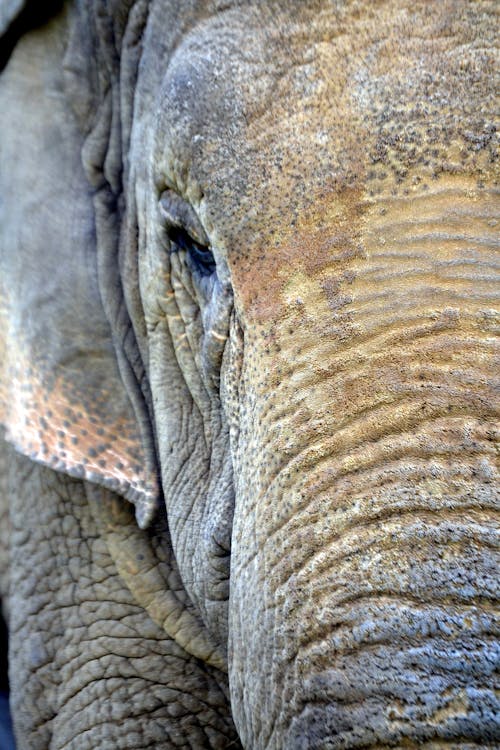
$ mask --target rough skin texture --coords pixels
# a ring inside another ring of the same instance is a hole
[[[105,512],[116,535],[128,514],[129,533],[134,533],[129,509],[110,492],[102,491],[98,512],[87,497],[84,483],[35,464],[10,452],[10,482],[6,489],[12,507],[10,542],[11,553],[10,616],[13,694],[11,702],[17,728],[19,748],[62,748],[83,750],[99,748],[217,748],[238,747],[228,708],[227,689],[221,673],[191,656],[165,633],[124,583],[106,543]],[[165,588],[175,593],[180,587],[171,572],[165,574],[168,532],[160,518],[147,534],[150,547],[154,547],[158,570],[166,576]],[[128,562],[130,573],[144,564],[140,546]],[[124,527],[122,544],[126,544],[126,532]]]
[[[497,747],[500,737],[495,671],[498,666],[498,121],[498,7],[494,0],[345,0],[233,0],[75,0],[37,29],[21,33],[0,79],[1,142],[0,147],[0,407],[9,447],[1,514],[9,507],[9,551],[0,573],[9,612],[14,719],[20,748],[73,748],[243,747],[249,750],[325,750],[374,747]]]

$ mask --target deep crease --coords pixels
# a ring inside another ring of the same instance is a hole
[[[312,468],[318,473],[333,457],[337,463],[349,457],[352,452],[376,446],[389,438],[400,437],[413,431],[416,427],[421,428],[431,425],[438,425],[442,420],[459,419],[470,419],[478,422],[478,416],[469,413],[463,408],[454,408],[450,412],[446,406],[436,406],[436,412],[424,419],[413,421],[409,424],[405,424],[399,429],[389,429],[394,425],[387,425],[388,429],[374,439],[369,438],[360,443],[348,447],[347,451],[340,453],[336,447],[330,452],[318,458],[316,451],[335,436],[335,432],[331,435],[324,437],[317,441],[309,443],[294,455],[288,456],[286,461],[275,474],[268,479],[266,489],[262,496],[262,500],[269,494],[273,485],[288,472],[289,479],[296,464],[300,463],[297,459],[301,458],[304,462],[300,464],[301,471]],[[451,456],[457,453],[458,448],[444,444],[437,454]],[[475,456],[494,454],[494,450],[480,452],[472,447],[467,453]],[[345,472],[338,471],[335,478],[358,472],[358,468]],[[490,421],[495,426],[496,421],[482,418],[481,426]],[[420,455],[413,451],[409,451],[403,456]],[[344,430],[353,424],[347,423],[340,429]],[[425,450],[420,457],[426,455]],[[354,422],[361,421],[356,418]],[[437,455],[436,450],[432,455]]]
[[[388,521],[396,520],[403,525],[407,519],[413,520],[414,524],[406,524],[403,528],[404,532],[413,531],[418,535],[422,536],[422,528],[418,522],[433,517],[440,518],[443,509],[422,509],[419,513],[418,520],[415,521],[415,507],[404,513],[396,511],[386,514],[383,519],[377,518],[363,522],[353,523],[330,539],[326,547],[322,546],[321,551],[314,550],[305,560],[301,561],[300,567],[292,572],[286,579],[279,584],[278,590],[282,587],[286,587],[293,576],[299,578],[302,572],[320,556],[346,537],[349,531],[365,531],[373,527],[383,535],[385,530],[380,526]],[[356,548],[337,555],[331,554],[322,566],[315,568],[315,575],[321,575],[333,562],[338,563],[363,553],[375,545],[380,545],[381,550],[386,548],[381,539],[375,538],[367,539]],[[459,509],[447,510],[447,516],[439,524],[433,525],[431,529],[425,527],[424,539],[430,538],[436,546],[452,545],[456,540],[437,540],[432,538],[433,533],[450,523],[450,515],[463,515],[464,507]],[[494,536],[494,530],[471,519],[464,518],[462,525],[453,527],[453,534],[458,530],[465,534],[469,530],[472,536],[475,530]],[[497,541],[482,538],[477,542],[489,549],[497,549],[500,545],[500,536]],[[399,532],[399,527],[396,531],[388,532],[385,537],[388,541],[391,534]],[[409,533],[404,538],[406,542],[410,542],[413,534]],[[500,515],[500,509],[492,511],[490,515],[496,512]]]
[[[315,443],[309,443],[308,447],[315,448],[321,445],[322,441],[332,439],[338,432],[357,426],[360,421],[368,419],[378,411],[391,411],[402,404],[410,406],[419,404],[435,395],[439,395],[443,387],[442,383],[428,379],[424,381],[404,384],[404,390],[398,395],[391,394],[390,398],[381,396],[377,401],[357,410],[354,414],[340,419],[333,427],[331,434],[323,437]],[[467,370],[460,370],[460,386],[452,390],[448,386],[447,395],[454,398],[464,395],[469,395],[468,383],[472,381],[472,375],[467,379]],[[289,418],[290,405],[281,415],[273,419],[272,426],[278,426]],[[442,367],[433,361],[432,366],[433,374],[441,369],[446,372],[452,370],[454,363],[449,363]],[[306,428],[312,422],[313,426],[317,415],[311,415],[300,425]],[[365,367],[360,367],[356,373],[356,380],[361,379],[364,370],[369,368],[369,364]],[[334,379],[336,375],[324,379],[324,383]],[[488,390],[494,392],[495,388],[492,383]],[[300,383],[301,390],[305,387]],[[481,402],[486,397],[482,395]],[[492,406],[489,411],[495,411]],[[448,410],[445,415],[451,415]],[[411,399],[410,394],[416,396]],[[418,365],[414,369],[418,371]],[[267,443],[263,442],[264,448]]]
[[[270,534],[275,535],[295,517],[299,513],[306,511],[308,507],[316,499],[318,492],[316,494],[310,497],[303,505],[295,506],[292,513],[281,521],[278,525],[274,527],[272,531],[266,535],[266,538],[270,538]],[[254,544],[252,553],[244,559],[245,566],[251,564],[260,553],[257,544]],[[429,458],[425,453],[419,454],[411,452],[413,453],[407,453],[403,456],[406,460],[414,458]],[[341,478],[354,474],[358,474],[358,470],[356,469],[339,476]],[[370,470],[371,467],[363,467],[363,473]],[[476,453],[475,456],[488,455],[487,454]],[[357,522],[353,522],[352,526],[346,527],[348,529],[352,528]],[[478,506],[469,506],[473,509],[477,509]]]
[[[359,355],[363,345],[372,338],[371,347],[376,349],[377,355],[390,345],[406,345],[431,336],[448,338],[451,332],[449,328],[436,332],[435,323],[428,323],[426,328],[409,329],[406,320],[395,325],[386,325],[380,335],[363,337],[357,336],[355,345],[330,353],[334,355],[323,359],[329,363],[328,372],[321,372],[322,382],[326,384],[355,369],[356,375],[364,369],[373,368],[373,363],[367,360],[365,355],[360,363]],[[475,329],[471,328],[472,340],[465,337],[467,331],[461,326],[460,333],[452,343],[455,352],[458,344],[462,347],[461,352],[468,345],[477,354],[478,345],[487,350],[495,348],[495,343],[485,331],[483,337],[479,338]],[[311,336],[310,348],[300,350],[303,361],[293,366],[286,374],[291,375],[296,373],[310,375],[309,379],[305,378],[299,382],[301,389],[314,385],[317,379],[317,373],[311,374],[311,368],[306,355],[318,348],[317,344]],[[442,360],[433,360],[430,364],[431,368],[435,363],[450,361],[446,359],[441,350]],[[395,341],[393,337],[403,330],[405,334],[404,338]],[[352,351],[358,359],[348,360],[344,357]],[[392,327],[396,330],[388,334],[387,330]],[[414,333],[414,337],[408,338],[408,333]],[[419,320],[423,322],[420,317],[413,320]],[[281,413],[286,414],[286,410]]]
[[[456,648],[457,644],[457,634],[453,632],[447,633],[441,630],[437,633],[428,633],[416,631],[410,634],[400,634],[396,641],[393,634],[366,642],[361,642],[354,647],[347,647],[336,650],[335,654],[344,658],[356,655],[360,652],[375,651],[381,647],[401,645],[401,650],[408,646],[414,648],[424,640],[432,640],[448,642]],[[284,664],[291,664],[299,659],[307,659],[307,654],[300,653],[324,644],[331,650],[331,637],[344,629],[349,631],[353,628],[351,623],[337,623],[329,627],[329,637],[320,637],[319,632],[315,637],[303,642],[298,643],[295,652],[284,659]],[[481,644],[496,645],[500,634],[500,628],[493,632],[486,632],[474,633],[474,637],[481,638]],[[485,679],[489,679],[489,675],[485,675]],[[464,636],[470,636],[465,631]],[[447,674],[446,668],[442,673]]]
[[[486,598],[479,595],[475,597],[473,602],[465,600],[456,600],[449,594],[441,596],[432,596],[426,595],[425,599],[405,590],[402,594],[392,592],[385,590],[368,590],[366,591],[359,591],[354,594],[347,594],[335,603],[335,607],[344,607],[347,603],[349,606],[363,602],[373,600],[379,601],[388,599],[397,602],[401,602],[401,600],[411,601],[420,606],[428,607],[443,606],[461,608],[469,607],[488,611],[491,609],[493,615],[496,613],[496,604],[499,598]],[[341,589],[341,587],[334,588],[330,583],[328,586],[318,587],[315,591],[320,593],[326,591],[330,596]],[[297,616],[300,612],[300,606],[296,610]]]

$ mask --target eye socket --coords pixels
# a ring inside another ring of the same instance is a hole
[[[216,269],[216,262],[209,246],[209,241],[202,226],[191,205],[171,189],[167,189],[161,194],[159,208],[165,222],[167,235],[173,245],[171,252],[175,252],[176,248],[186,251],[192,270],[205,277],[212,275]]]
[[[173,226],[167,230],[167,234],[172,243],[177,247],[186,251],[193,267],[202,276],[210,276],[215,272],[216,268],[215,260],[210,248],[199,243],[191,237],[189,233],[183,227]]]

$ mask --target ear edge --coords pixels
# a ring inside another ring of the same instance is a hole
[[[110,489],[134,504],[138,525],[145,529],[154,517],[160,498],[160,486],[154,464],[146,454],[135,418],[129,405],[123,399],[112,411],[105,393],[94,393],[91,402],[96,402],[95,408],[76,406],[71,397],[71,385],[59,379],[49,387],[43,378],[34,376],[34,367],[19,367],[20,355],[18,351],[15,365],[11,356],[8,372],[0,380],[0,422],[5,428],[5,439],[15,447],[17,451],[50,468]]]
[[[64,4],[64,0],[46,0],[42,3],[37,3],[32,0],[0,0],[0,72],[5,67],[18,41],[25,33],[46,23],[61,10]]]
[[[0,36],[4,35],[11,25],[15,23],[19,16],[25,8],[28,0],[2,0],[0,3]]]
[[[27,446],[18,440],[7,425],[5,429],[4,439],[13,446],[18,453],[25,455],[32,460],[56,471],[64,473],[76,479],[84,480],[90,483],[98,485],[114,492],[122,497],[135,506],[135,513],[138,526],[142,529],[148,529],[156,514],[159,502],[159,483],[154,480],[144,483],[142,487],[135,486],[129,481],[110,474],[104,474],[80,463],[72,463],[55,454],[48,459],[38,450],[33,450],[33,445]]]

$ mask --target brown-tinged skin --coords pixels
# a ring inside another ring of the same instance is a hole
[[[104,545],[119,589],[141,608],[142,622],[154,623],[185,659],[195,692],[226,727],[213,739],[195,734],[206,714],[179,728],[179,747],[226,747],[237,741],[228,721],[231,713],[242,746],[254,750],[314,750],[363,747],[494,747],[500,739],[494,671],[498,656],[497,464],[498,386],[497,308],[498,184],[496,5],[493,1],[413,2],[169,2],[159,0],[99,8],[82,2],[59,19],[59,38],[68,39],[63,90],[82,138],[81,165],[89,212],[94,211],[100,345],[105,352],[110,330],[115,354],[109,414],[135,416],[149,494],[114,488],[104,472],[86,476],[96,487],[36,467],[35,475],[66,486],[65,503],[92,516],[92,533],[80,526],[75,536]],[[59,721],[19,707],[18,736],[30,738],[48,721],[47,738],[34,747],[65,747]],[[140,531],[110,486],[136,503],[142,526],[152,513],[156,466],[169,525]],[[131,734],[108,722],[109,735],[87,729],[98,747],[135,747]],[[128,715],[145,743],[168,747],[147,731],[146,709]],[[185,239],[190,236],[214,254],[209,272]],[[23,357],[37,351],[29,324],[23,332]],[[23,629],[11,604],[16,658]],[[74,304],[65,319],[68,338],[80,319]],[[18,61],[26,44],[43,45],[43,30],[19,43]],[[230,695],[224,710],[214,709],[213,690]],[[111,637],[116,615],[110,604],[104,643]],[[163,655],[150,652],[144,662],[161,669]],[[175,682],[186,674],[172,663],[166,670]],[[6,75],[15,78],[16,49]],[[77,576],[78,594],[85,603],[86,588]],[[186,232],[175,245],[172,225]],[[163,532],[168,552],[157,550]],[[200,685],[199,668],[211,676]],[[64,713],[64,699],[50,710]],[[23,559],[34,558],[29,542]]]

